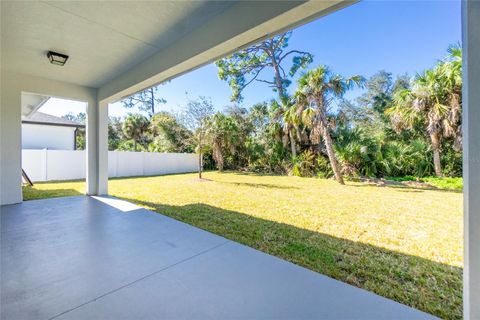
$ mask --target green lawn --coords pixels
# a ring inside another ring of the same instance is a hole
[[[293,262],[334,278],[368,290],[443,318],[462,318],[463,217],[462,208],[462,194],[457,191],[435,190],[428,188],[389,185],[381,187],[364,183],[348,182],[346,186],[342,186],[331,180],[308,178],[231,173],[206,172],[205,177],[210,181],[199,182],[194,174],[190,174],[135,178],[114,179],[109,182],[109,191],[111,195],[128,200],[177,219]],[[84,189],[84,182],[58,182],[54,183],[38,183],[33,188],[24,187],[25,199],[81,194]]]

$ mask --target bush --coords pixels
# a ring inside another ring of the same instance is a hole
[[[329,159],[323,156],[318,156],[316,160],[316,173],[317,177],[322,178],[329,178],[333,177],[333,171],[330,165]]]
[[[304,177],[309,177],[314,176],[315,172],[315,154],[311,150],[307,150],[302,153],[296,157],[292,158],[292,165],[291,174],[295,176]]]

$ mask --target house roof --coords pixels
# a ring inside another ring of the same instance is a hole
[[[22,119],[22,123],[38,124],[49,125],[63,126],[80,127],[84,127],[86,126],[78,122],[73,121],[41,112],[34,112],[34,113]]]

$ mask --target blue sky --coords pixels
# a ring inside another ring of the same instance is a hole
[[[310,68],[323,64],[328,65],[333,71],[347,76],[357,74],[367,77],[383,69],[396,75],[406,73],[412,75],[434,65],[437,60],[445,56],[447,47],[461,41],[461,18],[460,1],[364,1],[295,29],[290,40],[290,48],[311,52],[315,56]],[[185,92],[191,99],[201,95],[211,97],[215,107],[219,110],[230,104],[229,99],[231,92],[226,82],[218,79],[215,65],[210,64],[160,86],[160,95],[166,99],[167,103],[161,106],[159,110],[178,111],[186,104],[187,98]],[[274,98],[275,94],[263,83],[252,83],[244,92],[243,106],[248,107],[256,103]],[[76,113],[84,111],[85,106],[81,104],[53,99],[51,103],[47,103],[41,111],[57,115],[61,115],[70,112]],[[109,106],[109,115],[114,116],[122,116],[135,110],[126,110],[120,102]],[[349,94],[347,98],[353,98],[362,91],[357,89]],[[264,78],[271,79],[271,74],[266,73]],[[295,86],[295,80],[290,87],[291,91]]]

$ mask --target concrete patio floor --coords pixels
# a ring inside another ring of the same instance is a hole
[[[115,198],[80,196],[31,201],[1,207],[1,319],[246,319],[432,319],[432,316],[358,288],[351,286],[202,230]]]

